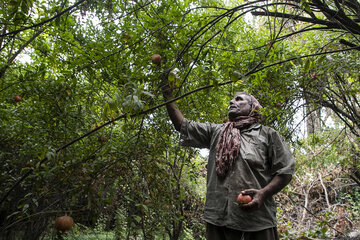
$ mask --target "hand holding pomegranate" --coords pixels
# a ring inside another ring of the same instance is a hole
[[[239,207],[240,207],[245,210],[258,209],[263,205],[265,199],[265,195],[261,190],[255,189],[248,189],[243,191],[238,195],[237,200],[238,204],[239,202]]]

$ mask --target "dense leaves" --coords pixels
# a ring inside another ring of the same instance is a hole
[[[346,169],[355,181],[359,180],[358,143],[359,131],[359,85],[357,39],[357,8],[351,0],[340,6],[337,2],[303,1],[269,3],[262,1],[230,3],[226,6],[221,1],[132,1],[110,0],[103,1],[83,0],[78,1],[2,0],[0,10],[0,157],[1,237],[8,239],[36,239],[42,236],[55,236],[53,225],[55,217],[67,214],[74,218],[76,229],[97,227],[101,223],[104,231],[112,230],[119,239],[141,236],[145,239],[162,238],[200,238],[204,233],[201,217],[204,195],[206,162],[195,149],[182,148],[178,144],[179,136],[168,120],[161,91],[165,83],[175,89],[176,101],[186,117],[193,120],[221,123],[226,120],[228,103],[235,91],[247,91],[255,95],[263,106],[263,123],[279,130],[289,141],[298,142],[292,146],[302,153],[310,151],[298,129],[304,119],[322,120],[321,126],[307,122],[310,135],[327,127],[321,112],[326,112],[335,124],[330,130],[346,129],[349,144],[343,148],[332,148],[326,157],[314,157],[320,166],[326,163],[349,164],[353,167]],[[336,162],[340,150],[353,153],[349,158]],[[154,64],[150,57],[154,54],[161,55],[161,64]],[[335,7],[341,14],[332,18]],[[306,157],[299,154],[300,161]],[[298,114],[305,109],[305,114]]]

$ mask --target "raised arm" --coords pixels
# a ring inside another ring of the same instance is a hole
[[[184,118],[181,112],[174,102],[172,102],[168,104],[167,103],[166,107],[170,118],[174,126],[177,131],[180,131],[182,122]],[[164,87],[163,88],[163,95],[166,101],[171,99],[173,98],[172,89],[168,85]]]

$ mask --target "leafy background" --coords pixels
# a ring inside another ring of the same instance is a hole
[[[1,31],[0,36],[0,155],[1,239],[205,239],[202,212],[205,199],[206,157],[199,150],[179,147],[179,136],[169,121],[161,91],[163,84],[170,84],[175,90],[175,101],[185,116],[191,120],[221,123],[226,121],[228,102],[236,91],[249,91],[263,104],[263,124],[274,127],[290,142],[297,164],[296,174],[289,186],[276,196],[278,201],[278,228],[282,239],[342,238],[359,228],[360,209],[359,136],[360,113],[359,94],[359,66],[358,37],[360,33],[358,24],[359,4],[353,1],[293,1],[167,1],[143,0],[137,1],[95,0],[68,1],[2,0],[0,10]],[[53,226],[55,218],[62,215],[71,215],[76,223],[67,235],[57,234]],[[151,56],[156,53],[162,55],[161,65],[151,63]],[[14,100],[18,95],[22,101]]]

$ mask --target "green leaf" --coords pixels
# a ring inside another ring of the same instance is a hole
[[[24,204],[22,208],[22,212],[27,212],[28,208],[29,208],[29,204]]]
[[[105,121],[108,117],[111,110],[110,107],[109,102],[106,102],[104,106],[103,112],[102,116]]]
[[[311,59],[307,58],[304,64],[304,70],[305,72],[309,72],[310,68],[310,63],[311,65],[310,60]]]
[[[115,112],[119,110],[118,109],[117,105],[115,101],[111,99],[109,99],[108,102],[110,109],[111,110]]]
[[[320,64],[327,58],[325,57],[327,56],[323,55],[319,57],[317,61],[318,64]]]
[[[174,72],[170,72],[168,76],[168,80],[170,85],[174,85],[173,84],[175,81],[175,76],[176,76]]]
[[[49,160],[54,160],[56,158],[56,154],[55,150],[49,150],[45,155],[45,157]]]
[[[141,217],[136,215],[133,215],[134,220],[139,223],[141,222]]]
[[[154,97],[154,95],[147,91],[142,91],[142,93],[152,98]]]
[[[308,12],[312,12],[310,8],[309,3],[305,0],[300,0],[300,8],[302,8],[304,10]]]
[[[235,82],[237,82],[242,76],[242,74],[241,73],[237,71],[233,71],[231,74],[231,76],[230,76],[232,81]]]

